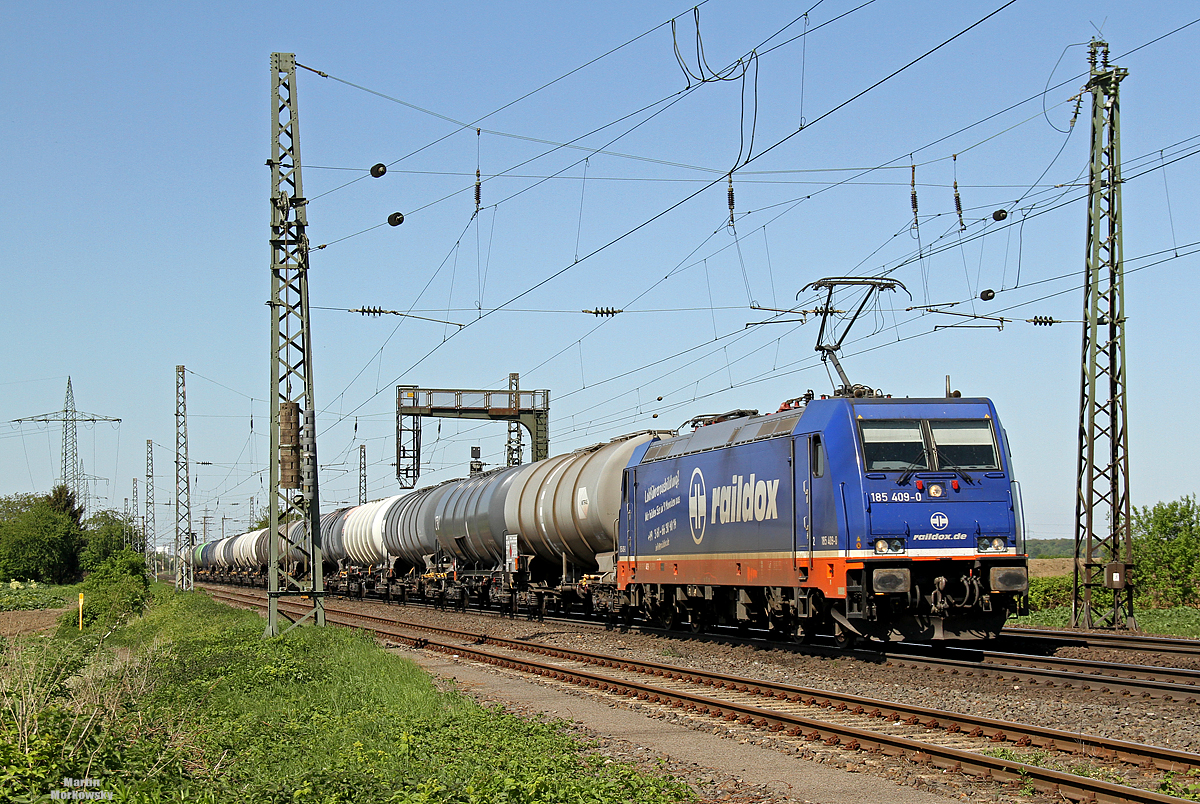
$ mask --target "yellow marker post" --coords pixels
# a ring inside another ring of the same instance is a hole
[[[79,630],[82,631],[83,625],[83,611],[84,595],[81,591],[79,594]]]

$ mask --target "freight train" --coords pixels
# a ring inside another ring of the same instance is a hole
[[[638,619],[665,627],[699,631],[718,626],[767,629],[783,637],[801,639],[824,632],[845,646],[860,638],[930,640],[992,638],[1023,602],[1028,586],[1020,491],[1006,438],[992,402],[985,398],[899,399],[869,395],[794,399],[770,415],[745,410],[695,419],[686,433],[643,431],[532,464],[503,468],[326,514],[320,526],[328,592],[529,611],[581,611],[623,625]],[[264,585],[269,541],[265,529],[197,546],[193,558],[197,578]],[[304,570],[298,523],[280,539],[295,572]]]

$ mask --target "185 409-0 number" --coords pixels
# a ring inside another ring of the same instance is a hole
[[[922,494],[918,492],[900,491],[892,492],[871,492],[869,496],[872,502],[920,502],[922,499]]]

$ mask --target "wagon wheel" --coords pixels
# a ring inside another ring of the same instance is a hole
[[[654,621],[657,626],[665,630],[674,630],[678,628],[682,618],[678,608],[674,605],[668,604],[664,604],[656,608],[654,615]]]
[[[702,608],[693,608],[689,610],[688,624],[690,632],[694,634],[699,634],[707,631],[707,618]]]

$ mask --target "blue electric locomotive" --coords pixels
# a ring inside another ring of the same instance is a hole
[[[642,611],[666,625],[687,624],[696,631],[711,623],[765,626],[802,637],[819,630],[832,630],[843,644],[860,637],[927,640],[993,637],[1018,606],[1028,586],[1020,497],[1005,436],[990,399],[907,399],[836,397],[809,401],[803,408],[764,416],[738,416],[697,428],[690,434],[642,444],[633,455],[623,481],[623,505],[618,528],[617,586],[627,611]]]

